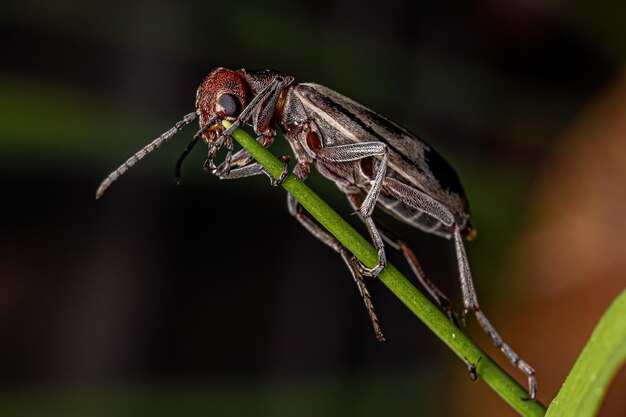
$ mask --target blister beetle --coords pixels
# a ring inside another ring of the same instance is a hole
[[[462,238],[470,239],[476,234],[471,225],[468,203],[456,172],[431,146],[403,128],[362,105],[324,86],[312,83],[295,83],[292,76],[273,70],[232,70],[217,68],[208,74],[197,90],[196,111],[187,115],[173,127],[139,151],[103,180],[96,193],[96,199],[121,175],[142,158],[168,140],[183,127],[198,118],[201,127],[177,161],[175,177],[179,180],[182,161],[201,137],[208,146],[208,156],[204,167],[221,179],[237,179],[264,173],[271,179],[272,185],[278,185],[287,175],[289,163],[287,156],[282,176],[276,180],[243,149],[234,153],[231,133],[240,126],[250,124],[258,136],[256,140],[265,147],[271,146],[279,125],[297,158],[294,174],[302,180],[308,178],[311,163],[324,176],[333,181],[344,193],[365,224],[378,254],[378,264],[370,269],[355,258],[331,235],[306,214],[294,197],[288,194],[288,211],[313,235],[340,254],[349,268],[363,298],[378,340],[385,341],[363,276],[377,276],[386,264],[384,240],[391,246],[403,253],[419,281],[450,318],[455,320],[450,301],[424,274],[414,254],[404,242],[378,226],[371,217],[376,206],[398,219],[421,230],[454,241],[464,305],[464,314],[473,311],[480,325],[511,363],[519,368],[528,378],[530,399],[536,399],[536,381],[533,368],[519,357],[502,339],[479,307]],[[219,166],[214,165],[216,156],[222,145],[228,149],[225,159]],[[231,121],[232,125],[226,129],[221,120]],[[471,374],[475,379],[475,367]]]

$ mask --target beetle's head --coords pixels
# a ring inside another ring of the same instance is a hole
[[[112,183],[140,160],[170,139],[186,125],[190,123],[199,115],[200,129],[178,159],[175,169],[175,180],[179,182],[181,164],[201,136],[209,145],[209,162],[213,163],[213,159],[221,144],[218,140],[224,130],[221,120],[235,121],[247,102],[248,88],[244,78],[237,72],[222,68],[217,68],[208,74],[198,88],[196,96],[196,111],[188,114],[173,127],[154,140],[137,152],[104,179],[96,192],[96,198],[100,197]]]
[[[248,92],[249,92],[247,84],[243,77],[236,71],[229,70],[224,68],[217,68],[209,73],[202,82],[199,87],[196,94],[196,107],[201,129],[209,124],[212,125],[203,133],[203,137],[207,143],[214,142],[218,139],[223,128],[221,120],[235,121],[247,103]]]

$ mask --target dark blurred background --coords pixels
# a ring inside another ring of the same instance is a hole
[[[17,416],[64,415],[402,416],[515,415],[483,382],[471,383],[464,365],[379,283],[369,283],[388,343],[377,344],[357,290],[340,258],[305,232],[287,213],[284,190],[270,187],[265,177],[222,183],[200,169],[206,152],[198,147],[185,165],[181,187],[172,182],[173,163],[196,129],[190,127],[127,174],[97,203],[93,194],[102,177],[193,109],[196,87],[211,68],[277,68],[301,80],[322,83],[382,113],[425,138],[457,168],[468,194],[479,239],[467,245],[482,307],[516,351],[537,369],[540,399],[549,404],[601,314],[625,285],[626,255],[626,96],[624,2],[480,0],[466,7],[453,2],[294,2],[139,1],[88,3],[69,0],[46,2],[26,0],[0,6],[0,183],[2,194],[0,245],[0,414]],[[399,226],[399,233],[410,241],[430,277],[461,305],[452,243]],[[626,415],[626,374],[616,378],[601,412],[605,416]],[[351,210],[333,184],[314,174],[308,183],[348,218]],[[507,364],[471,319],[466,331],[500,363]],[[290,152],[280,136],[272,148],[275,154]],[[391,261],[409,273],[402,259],[392,252]],[[526,383],[517,370],[507,367],[519,381]]]

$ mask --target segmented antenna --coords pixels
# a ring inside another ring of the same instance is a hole
[[[137,152],[115,170],[108,175],[101,183],[96,192],[96,199],[99,199],[112,183],[125,173],[125,172],[148,154],[159,147],[166,142],[185,126],[195,120],[197,116],[196,112],[188,114],[180,121],[175,124],[175,126],[170,129]]]

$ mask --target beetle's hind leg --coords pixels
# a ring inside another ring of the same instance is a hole
[[[464,315],[469,309],[473,311],[479,324],[491,339],[493,344],[502,351],[509,361],[524,373],[528,377],[529,395],[530,399],[534,400],[536,397],[537,385],[534,369],[526,362],[520,358],[517,354],[502,338],[481,310],[478,303],[477,296],[469,268],[469,264],[458,225],[453,223],[453,230],[456,253],[460,272],[461,284],[465,308]]]
[[[509,361],[527,376],[528,382],[530,399],[536,399],[537,384],[534,369],[517,355],[509,345],[505,343],[494,327],[480,309],[469,266],[469,262],[463,244],[460,228],[454,215],[449,209],[428,195],[412,187],[394,179],[386,178],[383,185],[386,191],[405,204],[415,209],[423,212],[436,219],[451,230],[454,241],[465,311],[473,311],[479,324],[491,339],[493,344],[502,351]]]
[[[446,315],[456,326],[460,328],[456,315],[454,313],[452,303],[448,297],[438,288],[434,282],[429,279],[426,275],[412,250],[407,243],[400,239],[385,227],[377,223],[377,227],[383,239],[393,248],[402,252],[407,262],[420,283],[437,303]],[[346,192],[350,204],[357,212],[361,205],[361,200],[359,194],[355,193]]]

